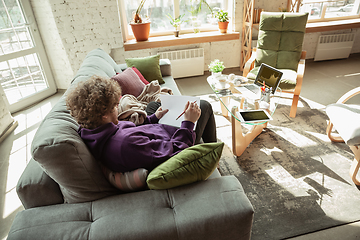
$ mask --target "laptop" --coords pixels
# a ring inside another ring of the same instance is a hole
[[[277,69],[266,64],[262,63],[260,67],[257,75],[255,80],[253,84],[248,84],[240,86],[235,88],[245,96],[251,99],[256,99],[260,98],[261,94],[261,87],[263,87],[265,81],[265,87],[267,88],[271,88],[272,90],[271,94],[274,94],[280,82],[283,73]]]

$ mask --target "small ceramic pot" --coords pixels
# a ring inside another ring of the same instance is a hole
[[[212,72],[212,77],[217,78],[221,77],[222,73],[223,72],[216,72],[218,73]]]

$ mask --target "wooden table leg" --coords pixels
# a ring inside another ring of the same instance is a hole
[[[243,133],[242,129],[241,122],[234,118],[233,115],[237,116],[236,115],[237,110],[238,112],[238,108],[235,106],[231,109],[232,113],[231,117],[232,133],[232,144],[233,154],[236,156],[241,156],[242,154],[251,142],[261,133],[263,129],[267,127],[267,122],[259,125],[253,125],[251,129],[245,134]]]

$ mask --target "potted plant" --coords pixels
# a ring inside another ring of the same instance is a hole
[[[184,18],[185,14],[181,15],[177,16],[179,17],[173,18],[171,14],[168,14],[167,17],[169,18],[170,22],[170,23],[175,29],[174,33],[175,37],[178,37],[179,35],[180,26],[183,22],[187,22],[189,20],[184,20]]]
[[[208,65],[209,69],[209,70],[215,78],[216,77],[221,76],[222,72],[225,68],[224,63],[219,60],[220,59],[216,59],[214,60]]]
[[[135,13],[134,13],[132,22],[130,24],[136,41],[144,41],[148,40],[149,35],[150,31],[150,22],[148,21],[143,22],[140,13],[143,7],[146,0],[141,0],[141,1]]]
[[[229,21],[228,12],[227,12],[223,10],[218,10],[220,11],[215,12],[215,18],[217,19],[220,32],[222,33],[226,33],[227,31]]]
[[[202,4],[205,4],[208,9],[210,10],[211,14],[213,14],[213,11],[209,5],[206,1],[207,0],[190,0],[191,4],[189,12],[191,13],[191,20],[194,31],[194,33],[199,33],[200,31],[201,22],[198,18],[198,14],[200,13],[202,8]]]

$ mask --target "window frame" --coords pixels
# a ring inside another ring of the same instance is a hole
[[[24,25],[29,32],[33,45],[32,47],[24,49],[20,49],[13,52],[0,55],[0,63],[5,62],[18,59],[18,58],[25,57],[32,54],[36,54],[39,62],[40,69],[40,73],[42,74],[44,82],[47,86],[45,89],[37,90],[33,93],[22,97],[18,99],[14,102],[10,102],[6,96],[6,90],[0,85],[0,95],[4,96],[5,103],[10,112],[13,113],[21,110],[39,101],[56,93],[57,89],[55,81],[53,77],[44,46],[38,28],[31,5],[29,0],[17,0],[17,1],[25,19]],[[21,76],[14,77],[14,79],[20,79],[25,76],[32,73],[28,73]],[[34,82],[29,81],[30,84]]]
[[[127,0],[118,0],[118,6],[120,22],[122,29],[122,34],[124,42],[126,42],[135,39],[134,35],[129,31],[128,26],[129,22],[128,21],[125,10],[125,1]],[[231,7],[234,0],[224,0],[224,8],[229,14],[229,21],[228,30],[230,33],[233,29],[232,28],[232,16],[233,8]],[[150,30],[150,33],[149,38],[153,37],[168,36],[173,35],[174,30],[167,30],[169,31],[155,32],[151,32]],[[172,0],[174,4],[174,16],[179,16],[180,8],[180,0]],[[218,27],[219,26],[215,25],[212,27],[201,27],[201,32],[214,32],[218,31]],[[193,33],[193,30],[188,28],[189,29],[180,29],[180,34],[186,34]]]
[[[335,21],[347,20],[356,19],[360,18],[360,9],[359,11],[360,5],[360,0],[355,0],[354,4],[357,5],[358,13],[350,16],[343,16],[339,17],[325,18],[326,11],[328,2],[325,0],[316,0],[314,1],[303,1],[301,4],[321,3],[325,3],[322,6],[320,18],[310,19],[308,19],[307,23],[319,23],[324,22],[324,23],[328,22]]]

